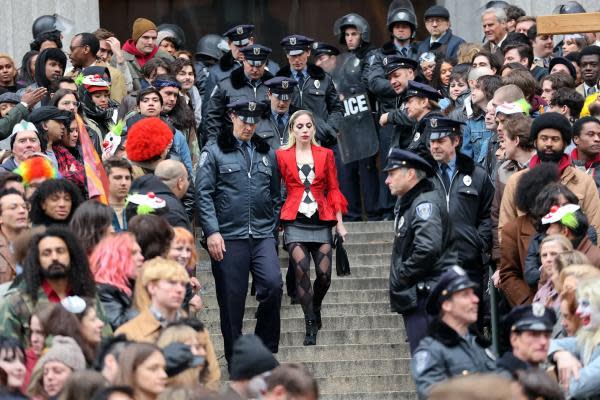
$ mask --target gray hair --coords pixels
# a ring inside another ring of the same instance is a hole
[[[506,23],[508,19],[507,16],[505,9],[496,7],[494,8],[489,8],[484,11],[481,15],[482,19],[485,15],[493,13],[496,17],[497,21],[500,23]]]

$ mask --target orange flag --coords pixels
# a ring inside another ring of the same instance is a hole
[[[90,199],[95,199],[103,204],[108,205],[108,195],[109,189],[108,179],[100,158],[95,150],[84,123],[81,117],[76,113],[76,118],[79,129],[79,137],[81,145],[86,176],[88,194]]]

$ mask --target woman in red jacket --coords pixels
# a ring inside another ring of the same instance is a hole
[[[334,155],[331,150],[318,145],[315,140],[315,124],[313,114],[305,110],[299,110],[291,116],[289,126],[290,133],[287,145],[276,152],[277,161],[287,192],[287,198],[282,208],[280,217],[284,230],[284,242],[287,247],[295,271],[297,294],[305,316],[306,330],[304,345],[315,345],[317,333],[321,326],[321,304],[331,282],[332,256],[332,238],[331,229],[334,225],[338,234],[344,238],[347,232],[342,221],[342,213],[347,212],[347,202],[340,190],[336,174]],[[310,259],[311,255],[315,263],[316,277],[313,288],[310,279]]]

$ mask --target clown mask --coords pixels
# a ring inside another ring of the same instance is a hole
[[[576,309],[576,314],[580,319],[582,323],[582,328],[589,330],[595,330],[600,328],[600,310],[587,299],[583,298],[579,300],[578,308]]]

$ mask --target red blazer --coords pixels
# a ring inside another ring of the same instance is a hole
[[[319,216],[322,221],[335,221],[337,211],[345,213],[347,209],[347,202],[339,188],[333,151],[324,147],[311,145],[315,172],[315,177],[310,188],[317,203]],[[294,147],[284,150],[276,150],[276,156],[279,169],[287,191],[287,198],[281,210],[280,219],[284,221],[291,221],[295,220],[304,191],[304,186],[300,179],[296,158],[296,149]]]

